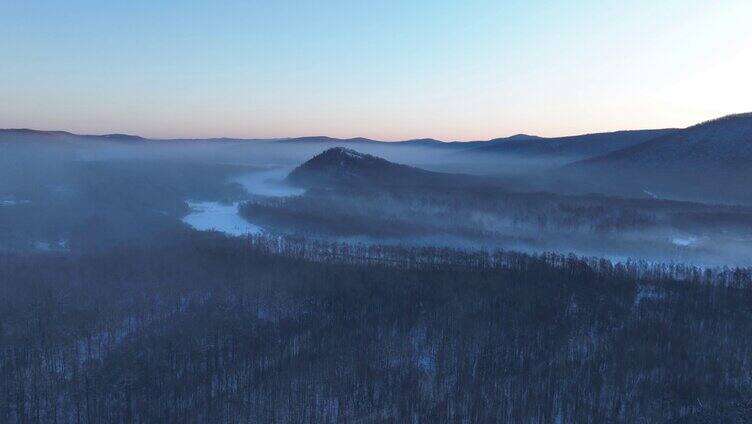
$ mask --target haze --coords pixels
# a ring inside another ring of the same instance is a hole
[[[380,1],[0,1],[0,424],[55,423],[468,423],[752,423],[752,83],[751,1]]]

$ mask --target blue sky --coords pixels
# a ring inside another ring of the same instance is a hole
[[[0,127],[26,127],[90,133],[126,132],[155,137],[279,137],[323,134],[342,137],[363,136],[390,140],[429,137],[450,140],[484,139],[523,132],[549,136],[624,129],[684,126],[721,115],[752,110],[752,1],[737,1],[495,1],[123,1],[12,1],[0,1]]]

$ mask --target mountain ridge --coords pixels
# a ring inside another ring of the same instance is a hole
[[[371,143],[394,144],[420,144],[424,145],[472,147],[482,145],[488,145],[512,141],[518,142],[529,141],[540,141],[566,139],[570,139],[578,137],[586,137],[615,134],[623,132],[658,131],[664,130],[627,130],[599,133],[592,133],[569,136],[545,137],[520,133],[506,137],[500,137],[483,140],[469,140],[465,141],[443,140],[427,137],[392,141],[380,140],[364,137],[340,138],[322,135],[293,137],[259,138],[218,137],[198,138],[153,138],[130,134],[119,133],[97,134],[81,134],[58,130],[40,130],[28,128],[0,128],[0,136],[7,134],[46,136],[62,136],[88,138],[121,139],[149,141],[257,141],[261,140],[285,143],[295,142],[306,143],[316,142],[349,143]]]
[[[580,166],[602,165],[645,166],[673,166],[684,167],[697,164],[724,166],[748,165],[752,158],[752,113],[739,113],[705,121],[630,147],[587,159],[574,164]]]
[[[584,158],[620,150],[624,148],[639,144],[648,140],[674,132],[677,129],[668,128],[664,129],[626,130],[558,137],[544,137],[520,135],[504,138],[495,139],[471,147],[462,153],[479,154],[503,154],[570,157],[577,158]]]

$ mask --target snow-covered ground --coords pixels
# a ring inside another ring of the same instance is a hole
[[[697,243],[699,239],[697,237],[693,236],[683,236],[679,237],[673,237],[671,241],[675,245],[684,247],[691,246]]]
[[[60,251],[64,251],[68,249],[68,239],[61,239],[56,241],[34,241],[33,246],[36,250],[45,252]]]
[[[659,197],[654,193],[645,189],[642,189],[642,192],[646,194],[652,198],[655,199],[659,199]]]
[[[262,228],[247,221],[240,216],[238,208],[239,203],[228,204],[224,204],[217,202],[195,202],[187,201],[192,212],[183,218],[183,222],[197,230],[204,231],[216,230],[229,235],[240,236],[251,234],[258,234],[262,232]]]
[[[239,203],[225,204],[209,201],[200,202],[186,201],[193,212],[183,218],[183,222],[200,231],[216,230],[232,236],[241,236],[251,234],[258,234],[264,231],[261,227],[247,221],[239,213]],[[249,194],[270,197],[279,197],[301,195],[304,190],[286,184],[284,180],[290,169],[274,169],[266,171],[252,173],[232,178],[231,181],[241,184]]]
[[[634,306],[637,307],[642,301],[647,300],[660,300],[666,298],[667,294],[658,287],[651,285],[640,285],[636,294],[634,301]]]
[[[14,206],[28,204],[31,202],[28,200],[22,200],[4,199],[0,199],[0,207],[7,206]]]

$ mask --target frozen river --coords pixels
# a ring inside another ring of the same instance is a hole
[[[196,230],[205,231],[217,231],[234,236],[239,236],[262,233],[263,229],[259,226],[249,222],[239,214],[239,202],[229,204],[212,201],[186,201],[192,211],[181,220]],[[257,172],[232,178],[230,182],[240,183],[249,194],[270,197],[281,197],[299,195],[305,191],[285,184],[283,180],[288,173],[290,169],[275,169],[273,170]]]
[[[239,203],[228,204],[224,204],[217,202],[193,202],[189,201],[188,204],[192,212],[183,218],[183,222],[200,231],[208,231],[215,230],[229,235],[240,236],[251,234],[258,234],[262,232],[261,227],[247,221],[241,217],[238,210]]]

